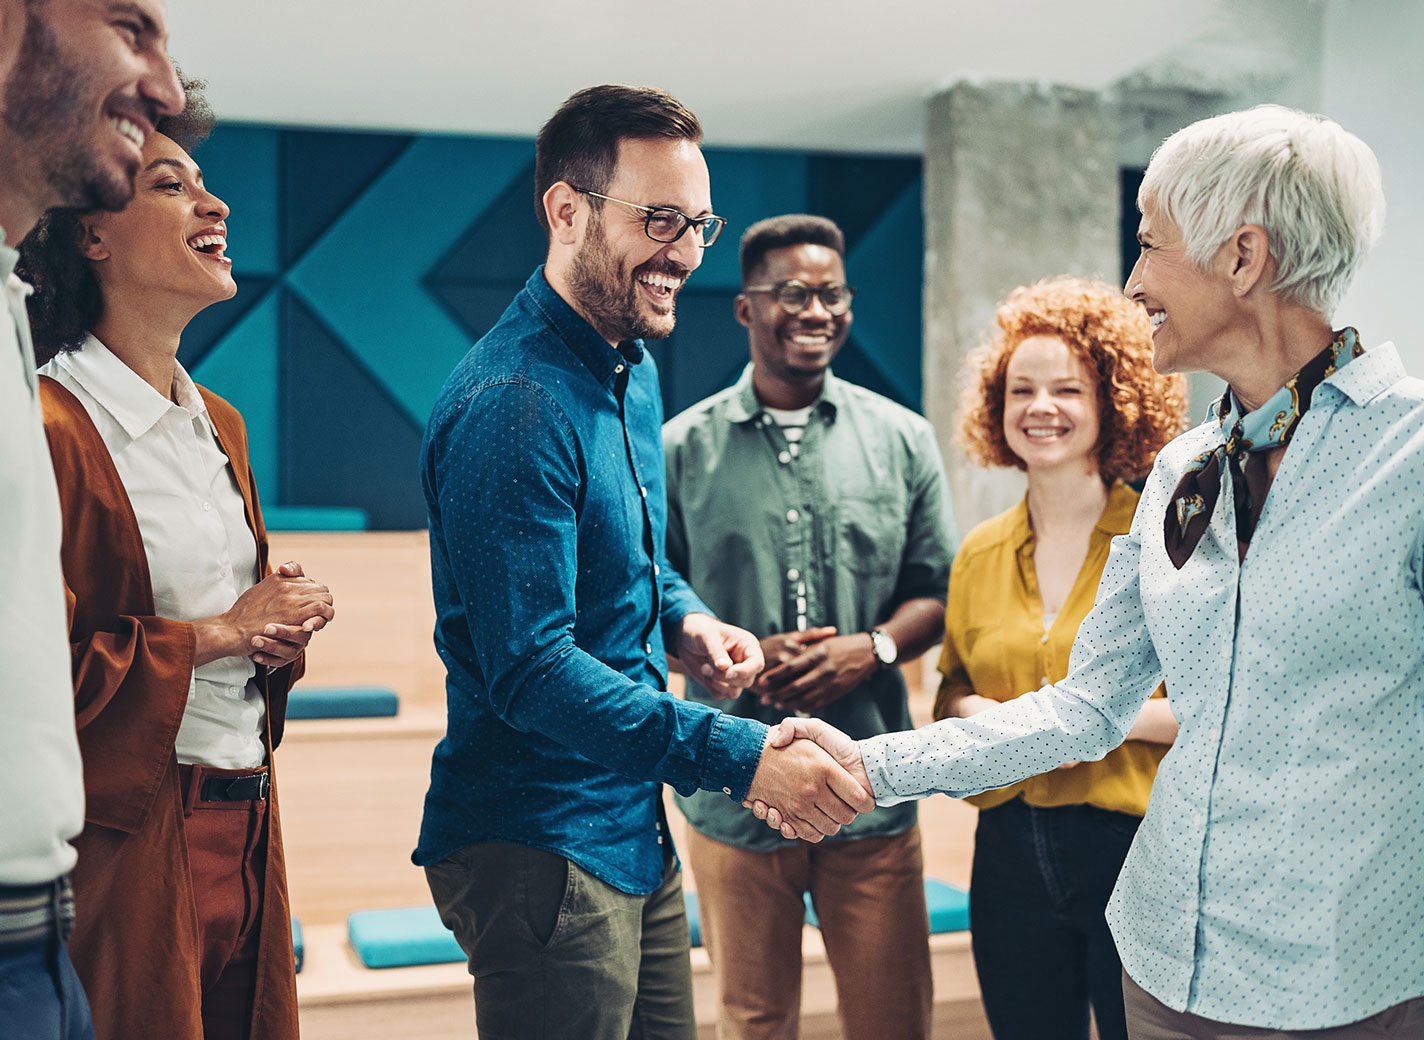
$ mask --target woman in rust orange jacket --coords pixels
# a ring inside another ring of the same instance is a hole
[[[334,615],[330,593],[289,563],[272,573],[241,417],[228,403],[194,384],[176,358],[181,333],[195,313],[237,291],[225,253],[227,205],[208,191],[188,151],[212,124],[191,83],[187,110],[148,133],[133,120],[116,123],[112,147],[136,147],[140,158],[134,198],[122,212],[52,212],[22,246],[22,275],[36,285],[30,311],[42,367],[41,396],[62,507],[62,550],[87,809],[73,881],[80,920],[69,950],[90,998],[97,1034],[107,1040],[202,1036],[207,1040],[283,1040],[297,1035],[293,956],[271,751],[281,738],[287,690],[301,672],[305,644]]]

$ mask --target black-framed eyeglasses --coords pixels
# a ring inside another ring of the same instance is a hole
[[[619,204],[643,212],[645,216],[644,228],[647,237],[657,242],[670,243],[677,241],[691,228],[699,237],[704,248],[710,246],[717,240],[727,223],[726,219],[719,216],[690,217],[674,207],[664,206],[652,207],[629,202],[586,189],[571,185],[576,192]]]
[[[809,286],[799,280],[792,279],[767,285],[749,286],[743,289],[743,293],[771,293],[783,310],[792,315],[798,314],[808,306],[813,297],[817,297],[827,312],[835,317],[848,312],[856,290],[843,283],[831,283],[819,286]]]

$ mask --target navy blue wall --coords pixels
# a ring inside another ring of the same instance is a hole
[[[361,507],[375,528],[416,528],[426,521],[416,471],[420,433],[446,373],[505,308],[545,252],[532,204],[533,140],[295,130],[231,125],[223,127],[196,153],[208,185],[231,206],[229,249],[240,291],[234,300],[205,310],[188,329],[180,358],[198,380],[233,402],[247,419],[253,464],[265,504]],[[738,282],[736,239],[752,221],[787,211],[816,212],[833,218],[847,231],[849,279],[859,290],[851,339],[835,366],[838,373],[918,409],[921,395],[921,300],[923,237],[919,159],[708,149],[715,208],[732,222],[724,240],[712,248],[680,296],[676,334],[651,346],[661,369],[669,416],[734,380],[747,358],[745,332],[731,317]]]

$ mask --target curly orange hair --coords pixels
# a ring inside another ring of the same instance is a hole
[[[995,312],[999,333],[971,354],[966,364],[968,378],[961,401],[958,440],[973,460],[984,465],[1026,467],[1022,460],[1010,450],[1003,432],[1007,366],[1021,341],[1039,335],[1059,336],[1097,380],[1100,434],[1097,447],[1098,469],[1104,480],[1142,478],[1149,470],[1158,451],[1186,425],[1186,380],[1182,375],[1160,376],[1152,367],[1151,331],[1145,312],[1114,287],[1100,281],[1062,275],[1014,290]]]

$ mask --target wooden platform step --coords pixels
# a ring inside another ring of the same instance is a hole
[[[463,963],[377,970],[365,969],[346,941],[345,929],[338,924],[305,928],[306,963],[297,983],[303,1040],[401,1040],[418,1035],[423,1040],[469,1040],[473,1035],[474,1009],[471,980]],[[967,932],[930,937],[935,990],[935,1037],[947,1040],[991,1040],[979,1000]],[[830,1040],[841,1036],[835,1005],[835,988],[819,932],[808,926],[803,934],[802,1040]],[[694,1001],[700,1040],[713,1040],[718,1008],[716,983],[706,951],[696,948],[691,953],[694,982]]]

